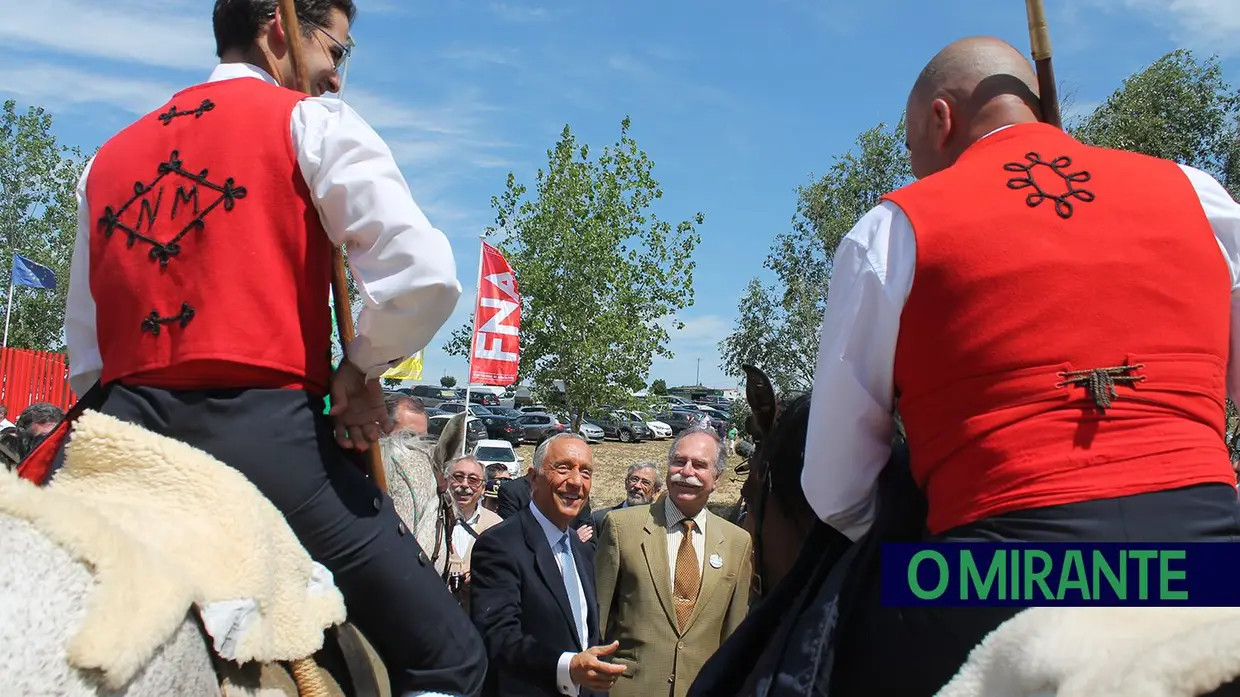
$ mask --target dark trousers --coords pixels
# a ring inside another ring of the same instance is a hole
[[[346,602],[348,618],[373,643],[391,675],[394,695],[412,691],[432,691],[473,697],[480,694],[487,669],[483,641],[400,520],[391,501],[352,462],[334,441],[322,399],[295,390],[232,390],[177,392],[141,387],[112,386],[100,411],[200,449],[241,472],[279,509],[311,557],[329,569]]]
[[[882,607],[881,586],[874,578],[866,584],[839,641],[832,683],[832,697],[876,696],[931,697],[954,676],[972,651],[988,634],[1024,608],[984,608]],[[1240,510],[1236,489],[1225,485],[1201,485],[1175,490],[1035,509],[1000,515],[957,528],[931,538],[932,542],[1145,542],[1240,541]]]

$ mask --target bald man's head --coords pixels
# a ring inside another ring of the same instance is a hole
[[[939,52],[921,72],[910,93],[907,105],[908,145],[915,175],[920,178],[950,166],[969,145],[996,128],[1010,124],[1036,121],[1038,110],[1036,73],[1028,60],[1012,45],[992,37],[971,37],[956,41]]]

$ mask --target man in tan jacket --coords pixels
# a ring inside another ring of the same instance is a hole
[[[726,447],[714,430],[689,429],[674,439],[669,454],[667,494],[648,506],[615,509],[606,516],[601,527],[595,561],[600,626],[605,642],[620,642],[612,662],[626,665],[627,671],[610,690],[610,697],[683,697],[707,660],[747,614],[751,577],[751,539],[744,530],[707,510],[706,504],[725,468]]]

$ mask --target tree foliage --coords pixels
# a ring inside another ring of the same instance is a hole
[[[447,375],[441,376],[440,383],[442,387],[449,388],[454,388],[457,384],[457,379],[453,376]]]
[[[661,219],[652,208],[665,194],[653,173],[654,163],[630,135],[631,120],[622,120],[619,139],[596,156],[565,126],[557,143],[548,152],[548,166],[538,171],[531,191],[510,172],[504,193],[491,200],[497,219],[486,235],[504,235],[498,243],[515,272],[522,297],[520,376],[532,382],[535,393],[544,399],[554,391],[553,380],[563,380],[565,405],[574,412],[604,404],[626,404],[630,392],[642,389],[654,355],[670,359],[668,327],[683,328],[680,322],[668,319],[693,303],[693,252],[700,240],[701,212],[675,225]],[[445,350],[454,355],[468,355],[471,322],[454,334]]]
[[[382,383],[383,387],[387,390],[394,390],[400,387],[402,380],[394,378],[382,378]]]
[[[1225,81],[1218,60],[1214,57],[1198,62],[1191,51],[1181,49],[1167,54],[1129,78],[1073,130],[1073,135],[1086,143],[1147,154],[1202,169],[1228,184],[1233,196],[1240,197],[1240,172],[1233,171],[1240,165],[1237,156],[1237,117],[1240,113],[1240,93]]]
[[[13,254],[21,254],[52,269],[56,280],[56,290],[17,288],[13,297],[8,346],[48,351],[64,351],[63,327],[71,257],[76,235],[76,188],[85,160],[81,150],[60,145],[51,131],[52,116],[37,106],[20,113],[14,100],[6,100],[0,110],[0,244],[5,252],[0,264],[0,287],[8,288]]]
[[[649,393],[653,395],[664,396],[668,394],[668,389],[665,380],[659,378],[651,382],[649,388]]]
[[[883,195],[911,181],[911,171],[904,145],[904,121],[891,128],[881,124],[860,134],[851,150],[836,158],[828,172],[797,191],[797,208],[791,222],[791,230],[777,235],[763,266],[775,274],[775,283],[766,285],[758,278],[751,279],[740,301],[734,331],[720,343],[721,367],[727,375],[743,378],[742,364],[748,363],[762,368],[781,391],[807,390],[812,384],[822,315],[825,309],[831,266],[836,248],[858,219],[878,203]]]

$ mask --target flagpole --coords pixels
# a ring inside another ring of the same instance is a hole
[[[464,410],[466,415],[465,428],[465,435],[462,439],[461,456],[465,455],[468,432],[468,420],[470,416],[470,404],[472,364],[476,347],[478,316],[477,318],[478,297],[481,292],[482,275],[485,252],[485,236],[480,234],[479,261],[476,282],[475,309],[471,330],[470,352],[467,363],[465,405]]]
[[[14,286],[11,280],[8,293],[7,310],[6,308],[5,325],[3,339],[3,347],[7,349],[7,335],[9,330],[12,305],[13,300]]]

